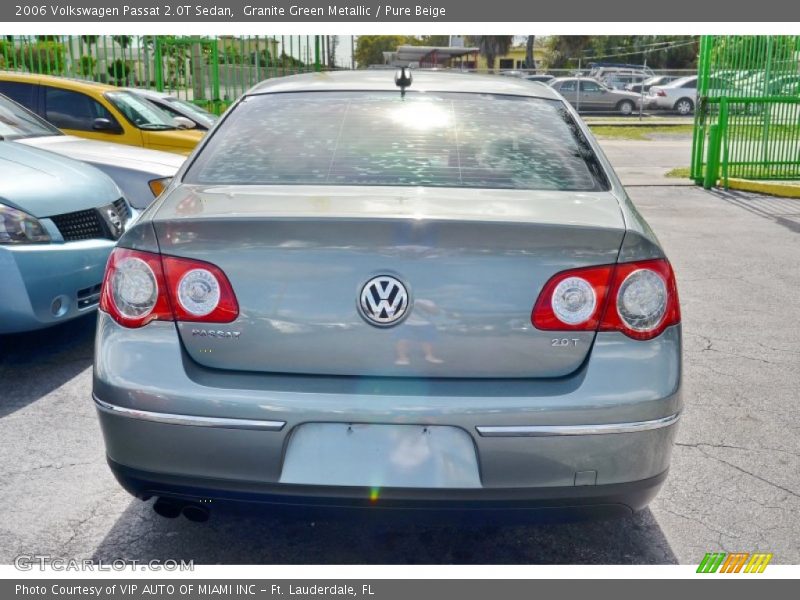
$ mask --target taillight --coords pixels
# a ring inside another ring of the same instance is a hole
[[[652,339],[661,333],[669,326],[680,322],[680,311],[674,274],[668,260],[652,260],[571,270],[557,274],[546,283],[532,311],[531,322],[537,329],[555,331],[619,331],[632,338],[641,340]]]
[[[172,320],[172,313],[166,292],[166,287],[160,255],[116,247],[111,254],[105,272],[101,294],[100,309],[106,312],[119,323],[127,327],[141,327],[154,320]]]
[[[656,91],[656,95],[660,97],[666,97],[667,95],[666,91],[660,89]]]
[[[117,248],[111,253],[104,277],[100,308],[122,325],[133,328],[143,326],[154,320],[197,321],[215,323],[231,322],[238,317],[238,304],[228,279],[218,267],[205,262],[122,248]]]
[[[670,264],[665,258],[631,263],[621,263],[616,266],[613,283],[610,291],[609,302],[599,327],[599,331],[620,331],[633,339],[647,340],[658,336],[668,327],[680,322],[680,310],[676,281]]]
[[[228,279],[218,267],[209,263],[188,259],[164,256],[162,260],[176,321],[195,321],[219,323],[231,322],[238,317],[238,304]]]
[[[537,329],[559,331],[596,330],[605,305],[608,287],[613,270],[613,264],[599,267],[584,268],[567,271],[557,274],[546,283],[532,311],[532,323]]]

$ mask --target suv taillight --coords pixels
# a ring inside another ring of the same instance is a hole
[[[619,331],[634,339],[645,340],[657,337],[669,326],[680,322],[680,310],[674,274],[668,260],[658,259],[577,269],[558,273],[545,284],[533,309],[531,319],[533,326],[541,330],[558,331]]]
[[[132,328],[141,327],[154,320],[169,320],[220,323],[233,322],[238,316],[238,304],[229,281],[223,272],[216,266],[206,262],[116,247],[110,256],[104,278],[101,295],[100,309],[106,312],[121,325]]]

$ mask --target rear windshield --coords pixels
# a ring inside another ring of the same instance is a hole
[[[185,175],[184,182],[202,184],[278,184],[414,186],[590,191],[609,189],[593,151],[562,103],[556,100],[486,94],[400,92],[311,92],[257,95],[246,98],[220,126]]]

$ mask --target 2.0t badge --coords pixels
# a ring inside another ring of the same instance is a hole
[[[362,316],[371,324],[383,327],[394,325],[398,323],[406,316],[409,305],[409,297],[406,287],[398,280],[392,276],[382,275],[373,278],[366,282],[360,293],[359,306]]]

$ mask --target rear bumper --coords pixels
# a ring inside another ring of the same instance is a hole
[[[120,485],[135,497],[145,500],[154,497],[170,498],[209,506],[219,502],[246,502],[266,505],[269,509],[298,514],[304,517],[379,514],[383,516],[410,516],[417,522],[426,516],[438,522],[449,517],[471,521],[478,514],[483,522],[487,517],[514,521],[554,521],[625,517],[645,508],[656,495],[667,477],[667,470],[648,479],[618,484],[540,488],[511,488],[499,490],[472,489],[450,490],[424,489],[382,489],[378,495],[373,488],[291,485],[195,478],[169,474],[142,471],[125,466],[108,459],[109,466]]]
[[[655,493],[668,467],[681,406],[680,326],[671,327],[655,340],[640,343],[615,333],[598,334],[589,360],[571,377],[548,380],[464,380],[330,377],[223,372],[200,367],[183,352],[174,324],[154,322],[139,330],[123,329],[101,311],[99,315],[93,389],[109,461],[123,485],[139,497],[155,495],[241,499],[290,504],[330,503],[330,498],[345,498],[349,504],[370,506],[371,487],[338,485],[326,471],[312,472],[314,486],[282,483],[284,460],[294,433],[305,424],[321,423],[444,426],[461,430],[473,448],[480,479],[477,488],[385,486],[379,496],[400,508],[405,502],[436,501],[442,507],[465,501],[491,507],[540,506],[540,501],[579,506],[611,504],[626,511],[640,509]],[[629,489],[635,492],[629,500],[610,500]]]
[[[651,96],[646,99],[645,103],[645,107],[649,109],[662,110],[672,110],[673,106],[672,100],[668,97],[655,96]]]

